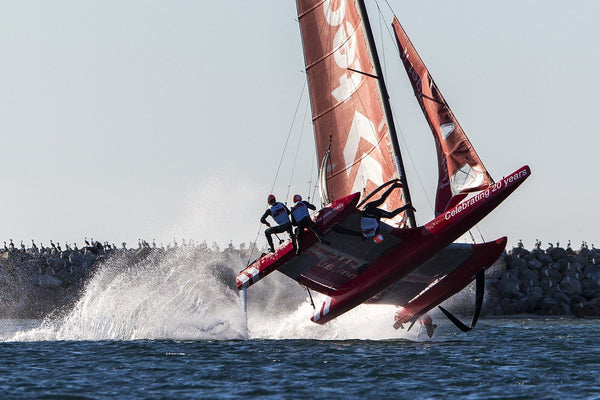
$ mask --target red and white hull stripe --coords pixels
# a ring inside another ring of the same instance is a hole
[[[327,297],[318,311],[316,311],[311,319],[313,322],[317,322],[318,320],[322,318],[329,313],[330,308],[332,300],[332,298],[331,297]]]
[[[250,267],[245,270],[237,276],[236,281],[236,286],[241,289],[242,288],[246,288],[260,279],[260,270],[255,267]]]

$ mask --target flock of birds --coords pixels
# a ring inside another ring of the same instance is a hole
[[[91,238],[84,237],[85,246],[80,249],[76,242],[71,245],[67,242],[64,243],[64,248],[57,242],[50,240],[50,246],[44,246],[42,242],[37,245],[34,239],[31,240],[31,247],[27,248],[22,240],[18,249],[12,239],[10,239],[8,245],[5,240],[2,252],[12,252],[16,251],[33,253],[37,254],[41,254],[49,252],[76,251],[82,251],[93,248],[97,249],[101,249],[107,252],[120,249],[114,243],[110,243],[106,241],[102,243]],[[166,247],[161,243],[159,247],[153,238],[152,244],[142,239],[138,239],[138,249],[147,248],[156,248],[167,249],[191,246],[195,246],[195,242],[191,239],[187,240],[183,239],[181,246],[174,237],[173,241],[168,243]],[[122,242],[121,247],[122,250],[128,250],[126,242]]]
[[[81,250],[75,242],[71,245],[67,242],[64,243],[64,248],[57,242],[50,240],[50,246],[44,246],[41,241],[38,246],[32,238],[31,243],[31,247],[27,248],[22,240],[18,249],[15,245],[13,239],[10,239],[8,244],[4,240],[4,247],[0,252],[12,252],[17,251],[41,254],[48,252],[77,251],[83,251],[94,248],[98,250],[102,249],[106,252],[118,250],[128,250],[126,242],[121,242],[121,248],[119,248],[113,243],[106,242],[101,243],[91,238],[84,237],[85,246]],[[173,248],[195,246],[195,241],[191,239],[182,239],[181,244],[174,238],[166,246],[163,244],[157,245],[154,239],[150,243],[142,239],[138,239],[138,249],[148,248],[167,250]],[[535,250],[541,250],[542,241],[536,239],[534,246]],[[548,249],[560,248],[560,241],[555,244],[548,242]],[[580,249],[590,249],[586,241],[582,241]],[[519,248],[524,248],[523,240],[519,239],[517,246]],[[567,251],[573,251],[571,245],[570,239],[567,244]],[[592,243],[591,250],[596,252],[597,250]],[[229,247],[231,248],[233,244],[230,242]],[[240,247],[244,247],[243,243]]]
[[[542,242],[538,239],[537,238],[533,247],[537,250],[541,250],[541,248]],[[558,240],[555,245],[553,243],[549,242],[548,243],[548,247],[549,249],[556,248],[560,248],[560,243]],[[582,241],[580,248],[580,250],[585,249],[590,249],[587,242],[586,241]],[[569,240],[567,244],[567,251],[573,251],[571,245],[571,241]],[[520,238],[517,246],[520,248],[524,248],[524,244]],[[596,251],[598,249],[595,249],[594,244],[591,244],[591,249],[592,251]]]

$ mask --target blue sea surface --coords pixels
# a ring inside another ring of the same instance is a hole
[[[467,334],[459,333],[449,325],[442,324],[433,339],[424,341],[396,340],[235,340],[185,341],[163,340],[101,341],[13,341],[9,338],[0,343],[0,398],[5,399],[37,398],[50,399],[77,398],[170,399],[193,398],[218,399],[243,398],[292,399],[441,399],[454,398],[477,399],[600,399],[600,337],[597,320],[561,319],[490,319],[481,321],[475,330]],[[10,330],[25,329],[19,322],[3,320],[0,334],[8,335]]]

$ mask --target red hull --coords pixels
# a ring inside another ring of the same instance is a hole
[[[504,250],[508,239],[504,237],[495,241],[472,246],[475,252],[457,268],[439,280],[435,282],[420,294],[416,296],[400,309],[396,315],[396,321],[401,324],[411,321],[432,309],[455,294],[459,292],[473,281],[480,270],[489,268],[500,256]]]
[[[238,274],[236,278],[236,285],[239,290],[247,288],[296,257],[292,248],[292,244],[290,240],[286,240],[283,244],[276,249],[275,253],[271,253],[263,256]],[[320,210],[316,216],[315,221],[321,231],[327,230],[330,226],[343,220],[350,214],[354,212],[360,196],[356,193],[333,202],[331,205]],[[308,248],[316,242],[316,238],[312,235],[307,234],[303,240],[303,247]]]
[[[337,294],[327,299],[310,320],[323,324],[346,312],[373,297],[414,270],[463,234],[488,214],[513,192],[530,174],[529,166],[525,166],[470,199],[468,199],[421,227],[408,230],[397,229],[391,233],[404,241],[376,260],[358,277],[348,282],[337,290]],[[433,308],[441,302],[433,301],[427,306]]]

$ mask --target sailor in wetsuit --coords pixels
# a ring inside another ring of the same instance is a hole
[[[288,208],[283,204],[277,201],[274,195],[270,194],[267,199],[270,207],[266,211],[261,218],[260,222],[267,225],[268,229],[265,230],[265,235],[269,245],[270,252],[275,252],[271,235],[279,233],[287,232],[290,236],[294,249],[296,248],[295,237],[292,230],[292,225],[289,218],[290,212]],[[265,219],[270,215],[278,225],[273,228]]]
[[[308,209],[316,210],[315,206],[307,201],[303,201],[301,195],[297,194],[293,196],[294,205],[291,207],[292,221],[297,227],[296,239],[297,245],[296,254],[299,255],[301,251],[301,239],[305,228],[307,228],[313,232],[321,243],[330,244],[324,238],[317,226],[310,217]]]
[[[382,195],[380,199],[366,204],[361,214],[361,229],[363,238],[379,238],[378,243],[383,239],[378,234],[381,228],[380,221],[381,218],[391,218],[408,209],[416,211],[414,207],[410,204],[408,204],[393,211],[387,211],[379,208],[395,188],[403,186],[398,182],[396,182]]]

